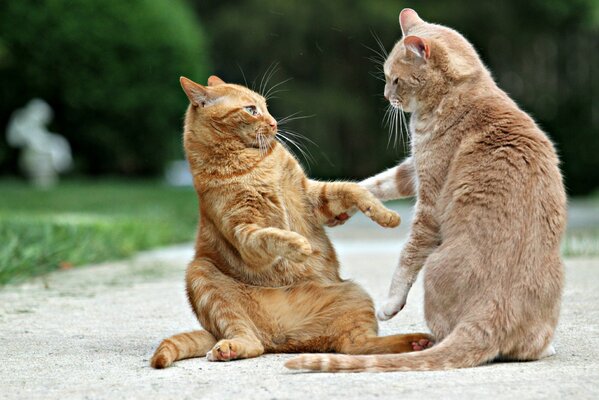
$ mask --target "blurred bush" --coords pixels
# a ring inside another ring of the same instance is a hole
[[[377,32],[387,50],[401,37],[397,14],[404,7],[414,7],[425,20],[448,25],[462,32],[475,46],[501,86],[535,117],[556,143],[562,159],[566,183],[571,194],[585,194],[599,186],[599,90],[599,3],[595,0],[515,0],[474,2],[465,0],[446,1],[346,0],[327,2],[312,0],[243,0],[192,0],[210,35],[210,48],[216,72],[226,80],[244,82],[238,64],[242,66],[250,84],[257,77],[256,86],[260,85],[260,76],[274,60],[281,63],[276,79],[294,78],[281,87],[288,90],[270,104],[276,115],[281,116],[300,111],[304,114],[317,114],[314,118],[294,122],[294,128],[319,144],[320,150],[312,148],[316,160],[311,169],[311,175],[326,178],[362,178],[391,165],[404,155],[403,145],[394,150],[387,148],[387,134],[381,123],[386,103],[382,97],[383,83],[370,76],[378,67],[368,59],[376,54],[366,47],[378,48],[371,31]]]
[[[204,45],[204,36],[192,11],[182,0],[106,0],[102,1],[38,0],[0,1],[0,126],[5,126],[11,113],[33,97],[41,97],[53,107],[56,117],[50,129],[66,136],[73,147],[77,171],[83,173],[103,173],[148,174],[157,173],[168,159],[181,157],[180,135],[181,119],[187,102],[178,85],[179,75],[188,75],[199,79],[205,76],[207,58]],[[3,133],[0,139],[0,170],[14,170],[16,165],[14,151],[7,149]]]

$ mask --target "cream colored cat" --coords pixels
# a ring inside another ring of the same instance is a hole
[[[409,239],[402,251],[399,265],[393,277],[388,302],[377,312],[380,320],[390,319],[403,308],[409,291],[420,270],[425,266],[425,318],[438,344],[419,353],[373,356],[303,355],[286,362],[288,368],[333,371],[375,371],[434,370],[476,366],[500,358],[515,360],[535,360],[554,353],[551,342],[558,319],[563,280],[560,244],[566,221],[566,198],[556,154],[551,142],[530,117],[524,112],[497,86],[468,41],[454,30],[423,21],[412,9],[404,9],[400,15],[403,38],[395,46],[384,65],[386,79],[385,96],[394,107],[410,112],[411,156],[400,165],[363,182],[378,198],[384,200],[417,195],[416,210]]]

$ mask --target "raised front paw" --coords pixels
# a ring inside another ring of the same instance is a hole
[[[313,251],[311,246],[307,239],[301,235],[294,233],[289,233],[287,237],[281,241],[280,245],[281,255],[289,260],[293,262],[303,262],[311,255]]]
[[[395,212],[386,208],[380,202],[376,201],[363,201],[358,204],[358,208],[367,216],[371,219],[376,222],[380,225],[384,227],[395,227],[399,226],[401,219],[399,215]]]

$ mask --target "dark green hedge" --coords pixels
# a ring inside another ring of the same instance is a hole
[[[499,83],[526,111],[530,112],[556,143],[562,159],[566,184],[571,194],[585,194],[599,188],[599,21],[599,2],[595,0],[513,0],[491,1],[455,0],[402,1],[392,0],[345,0],[331,1],[309,0],[192,0],[210,35],[210,45],[216,71],[226,79],[244,82],[237,63],[243,66],[248,82],[263,73],[273,61],[280,61],[280,71],[272,81],[293,77],[283,88],[290,90],[271,102],[272,107],[279,116],[299,111],[316,117],[294,122],[293,127],[318,143],[321,149],[311,148],[317,159],[311,170],[312,175],[330,178],[362,178],[394,164],[404,155],[402,146],[397,150],[387,148],[387,129],[380,127],[386,102],[382,97],[384,84],[368,74],[377,68],[369,59],[375,53],[366,47],[378,48],[370,32],[377,32],[387,50],[401,37],[398,15],[403,6],[415,8],[424,19],[453,27],[463,33],[475,46]]]
[[[114,0],[92,1],[46,0],[0,1],[0,126],[4,126],[13,110],[22,106],[33,97],[41,97],[55,109],[55,119],[51,129],[69,138],[74,151],[77,173],[105,173],[148,174],[160,171],[166,160],[181,156],[180,143],[181,118],[186,104],[185,97],[181,94],[178,82],[179,75],[188,75],[198,79],[205,79],[207,56],[204,45],[204,36],[195,17],[185,2],[178,0]],[[0,170],[16,170],[16,152],[6,147],[4,135],[0,135]]]

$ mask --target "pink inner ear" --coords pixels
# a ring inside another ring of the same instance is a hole
[[[404,40],[404,45],[408,48],[413,51],[418,55],[423,58],[428,59],[430,58],[430,47],[426,40],[422,38],[415,36],[407,36]]]
[[[180,81],[181,85],[189,100],[192,104],[196,106],[200,105],[204,103],[207,97],[207,92],[205,87],[194,82],[189,79],[184,77],[180,77]]]

